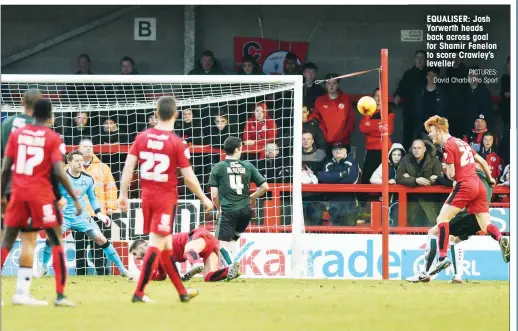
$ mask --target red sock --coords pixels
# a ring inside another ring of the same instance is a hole
[[[152,279],[151,276],[157,270],[159,261],[159,257],[160,251],[155,247],[149,247],[144,257],[143,261],[140,275],[135,294],[141,298],[144,294],[144,290],[146,286],[150,281]]]
[[[438,227],[439,229],[439,256],[442,258],[446,257],[449,245],[448,246],[449,240],[449,224],[446,222],[442,222],[444,223],[439,223]]]
[[[59,246],[53,246],[52,249],[53,266],[55,275],[56,291],[58,295],[63,295],[66,283],[67,275],[67,271],[64,254],[63,248],[60,244]]]
[[[183,284],[175,264],[172,258],[172,250],[164,250],[161,254],[161,261],[163,266],[171,281],[180,295],[187,295],[187,292]]]
[[[199,254],[193,250],[191,249],[184,253],[184,258],[189,261],[190,264],[193,265],[196,263],[194,262],[200,259],[200,258]]]
[[[491,236],[494,240],[499,241],[502,237],[502,235],[498,228],[493,224],[489,224],[486,229],[486,232],[491,235]]]
[[[7,248],[3,247],[1,249],[1,258],[0,271],[1,271],[6,260],[8,255],[9,255],[9,250]]]
[[[226,279],[228,273],[229,267],[225,267],[225,268],[220,269],[213,272],[208,273],[204,278],[205,282],[215,282],[220,281]]]

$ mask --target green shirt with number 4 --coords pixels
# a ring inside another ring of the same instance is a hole
[[[222,211],[236,211],[250,206],[250,182],[254,182],[258,186],[262,185],[266,180],[251,163],[244,161],[227,159],[214,165],[210,174],[209,186],[218,188],[220,202]]]

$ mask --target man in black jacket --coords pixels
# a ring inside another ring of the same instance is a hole
[[[471,67],[468,75],[469,85],[469,89],[467,101],[467,112],[464,117],[463,125],[463,134],[467,134],[471,131],[473,122],[478,118],[480,114],[484,115],[488,128],[492,129],[492,106],[491,95],[487,87],[482,83],[482,79],[476,71],[481,69],[477,66]]]
[[[303,132],[307,132],[311,133],[315,144],[317,148],[327,151],[328,148],[326,140],[318,121],[316,118],[309,120],[310,112],[307,106],[304,106],[303,109],[302,114],[303,128]]]
[[[426,82],[426,72],[425,68],[426,64],[426,53],[422,49],[415,52],[414,63],[416,64],[410,69],[405,72],[394,95],[394,103],[397,105],[403,102],[404,132],[403,144],[405,148],[408,148],[412,142],[413,138],[416,118],[415,117],[415,97],[419,89],[425,86]]]
[[[303,89],[304,87],[303,96],[303,104],[307,106],[310,111],[313,107],[316,99],[320,96],[326,93],[325,89],[320,85],[315,83],[316,75],[318,68],[314,63],[308,62],[303,67],[304,84]]]
[[[414,137],[421,138],[423,132],[427,137],[427,133],[424,129],[423,123],[429,118],[435,115],[445,116],[448,108],[448,100],[444,86],[437,84],[437,79],[441,73],[438,68],[429,67],[425,69],[427,73],[426,76],[427,82],[426,86],[420,89],[416,98],[416,121],[414,125],[415,129]]]

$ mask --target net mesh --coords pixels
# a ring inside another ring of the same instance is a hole
[[[127,214],[117,211],[114,190],[109,186],[113,179],[118,192],[122,168],[130,146],[138,133],[156,124],[154,111],[158,97],[172,94],[178,102],[179,116],[175,124],[175,133],[189,144],[192,166],[206,194],[210,195],[210,188],[207,184],[212,165],[223,158],[222,143],[229,136],[238,136],[245,140],[243,159],[251,161],[267,179],[272,190],[253,204],[254,216],[247,232],[291,232],[293,197],[290,190],[293,176],[294,83],[274,82],[249,83],[109,83],[80,83],[82,76],[72,76],[67,83],[29,82],[10,82],[2,77],[2,118],[21,111],[21,98],[26,89],[39,89],[43,96],[53,101],[55,120],[54,129],[61,134],[69,152],[76,149],[84,150],[85,146],[92,145],[93,161],[87,160],[86,169],[95,179],[97,195],[105,211],[111,210],[113,222],[112,228],[106,228],[99,222],[105,236],[114,243],[124,264],[131,266],[136,262],[128,255],[128,244],[139,238],[147,239],[142,233],[143,222],[140,207],[140,195],[139,176],[137,171],[130,186],[130,209]],[[113,272],[105,268],[110,264],[99,247],[81,233],[74,232],[66,235],[67,250],[75,252],[75,259],[69,259],[69,265],[77,274],[92,273],[102,274]],[[215,230],[215,212],[205,213],[199,202],[187,188],[180,177],[178,189],[179,199],[175,231],[187,231],[199,226]],[[98,160],[107,166],[98,166]],[[13,260],[11,265],[16,266],[17,261]],[[146,81],[146,77],[141,76],[141,81]]]

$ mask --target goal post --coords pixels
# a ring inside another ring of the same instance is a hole
[[[389,135],[387,129],[382,136],[382,207],[381,211],[382,215],[382,277],[385,281],[389,279],[389,216],[390,208],[389,185],[388,183],[389,179]],[[381,67],[380,82],[382,121],[382,126],[388,129],[388,49],[381,49]]]
[[[290,273],[284,276],[296,278],[304,277],[306,264],[304,256],[305,248],[301,182],[302,170],[302,121],[303,79],[301,75],[258,76],[230,75],[212,76],[168,75],[1,75],[2,96],[1,111],[10,115],[21,111],[21,97],[26,89],[39,89],[44,97],[52,100],[56,119],[55,128],[64,138],[68,151],[77,149],[80,141],[90,140],[93,145],[93,152],[101,161],[109,166],[118,188],[123,162],[136,134],[150,126],[158,98],[165,95],[175,96],[181,116],[191,114],[191,124],[178,129],[191,150],[191,162],[197,176],[208,194],[207,180],[211,165],[225,157],[221,149],[223,135],[214,134],[212,130],[224,117],[229,134],[243,138],[244,128],[254,115],[254,108],[264,104],[264,116],[275,122],[276,136],[263,138],[259,132],[254,144],[245,146],[244,158],[257,165],[261,164],[265,167],[260,172],[277,174],[272,168],[283,170],[283,180],[267,178],[269,184],[284,193],[282,200],[274,200],[267,196],[256,203],[254,220],[250,228],[250,232],[291,233],[290,257],[285,262],[291,264]],[[199,224],[215,231],[215,213],[201,213]],[[133,239],[119,233],[113,237],[121,238],[121,248],[116,247],[123,259],[128,259],[127,244]],[[196,198],[179,182],[179,199],[191,201]],[[269,152],[280,155],[278,163],[261,162]],[[130,187],[130,198],[139,199],[138,179]],[[135,222],[128,222],[129,215],[114,215],[122,220],[117,223],[122,227]],[[182,209],[183,215],[177,215],[177,219],[188,219],[186,209]],[[185,120],[180,117],[177,124]]]

